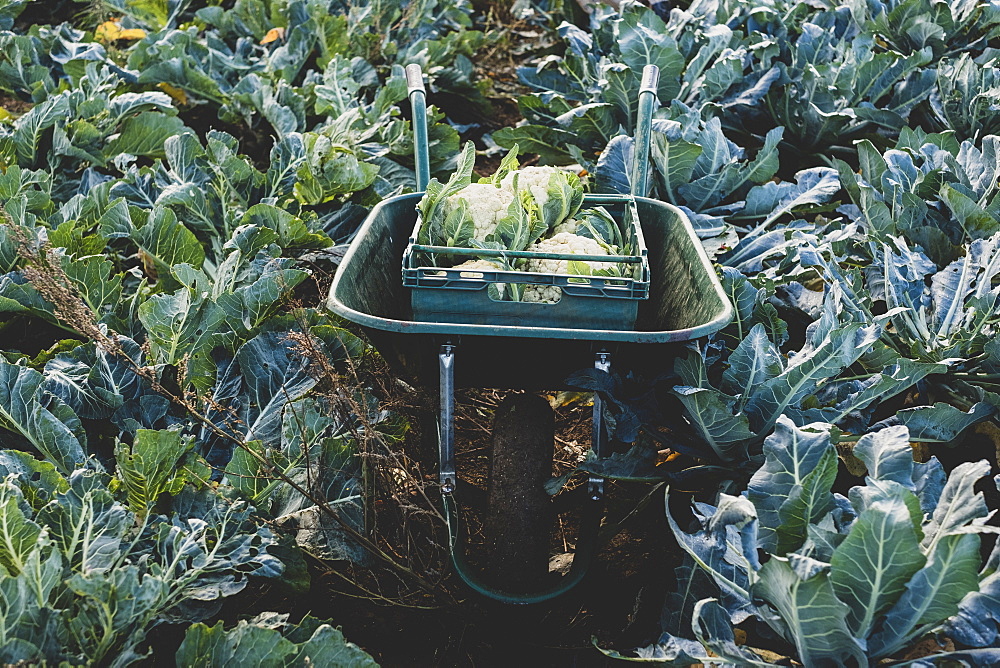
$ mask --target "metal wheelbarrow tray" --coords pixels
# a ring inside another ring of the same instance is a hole
[[[635,329],[626,331],[422,322],[413,321],[409,294],[403,286],[400,261],[416,218],[416,205],[423,193],[392,197],[375,206],[344,257],[330,289],[328,309],[361,327],[374,345],[393,367],[430,388],[438,383],[437,351],[446,341],[458,345],[455,381],[458,386],[534,389],[558,389],[569,374],[588,364],[598,350],[610,352],[617,367],[637,368],[675,356],[675,344],[701,338],[723,328],[732,318],[733,310],[691,224],[683,212],[669,204],[647,198],[637,198],[641,226],[648,248],[651,279],[649,299],[640,301]]]
[[[331,285],[327,308],[359,326],[392,367],[425,387],[439,389],[438,443],[439,475],[453,567],[463,581],[478,593],[505,603],[524,604],[544,602],[574,587],[584,576],[595,552],[604,490],[602,477],[590,476],[586,489],[591,502],[585,507],[576,552],[570,572],[548,590],[529,594],[502,591],[481,580],[466,563],[460,540],[459,508],[455,496],[457,477],[454,444],[454,391],[456,386],[531,389],[559,389],[571,373],[591,364],[607,372],[613,362],[618,369],[665,368],[678,353],[680,344],[709,335],[727,325],[734,311],[687,217],[675,206],[644,197],[635,197],[642,236],[646,243],[649,273],[649,297],[640,300],[634,328],[618,330],[540,326],[501,325],[413,320],[410,290],[403,285],[403,255],[417,219],[416,206],[424,192],[387,198],[371,211],[345,255]],[[647,65],[640,90],[635,155],[631,181],[634,192],[646,192],[646,168],[658,70]],[[424,90],[419,66],[407,66],[413,117],[417,186],[422,192],[429,180]],[[598,457],[609,457],[600,396],[594,396],[592,449]]]

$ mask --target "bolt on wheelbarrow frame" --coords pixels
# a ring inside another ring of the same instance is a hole
[[[418,65],[406,68],[414,131],[417,192],[386,199],[372,210],[344,257],[331,286],[327,307],[360,327],[392,367],[428,387],[437,386],[441,400],[438,421],[439,472],[453,567],[461,579],[477,593],[504,603],[525,604],[546,601],[572,588],[583,578],[596,550],[598,529],[602,513],[603,479],[594,475],[588,482],[589,497],[571,570],[554,587],[529,595],[500,591],[482,582],[467,566],[461,547],[454,458],[454,389],[459,386],[550,389],[559,385],[589,357],[598,369],[609,370],[612,358],[626,367],[643,365],[655,354],[665,363],[678,354],[683,343],[712,334],[731,322],[733,310],[690,222],[679,208],[641,196],[646,190],[651,117],[656,103],[657,69],[651,65],[644,70],[639,98],[639,117],[631,182],[649,252],[651,281],[650,298],[641,302],[635,328],[629,331],[413,321],[410,301],[402,282],[402,256],[417,216],[416,208],[430,177],[423,78]],[[595,398],[593,451],[599,456],[607,456],[600,399]]]

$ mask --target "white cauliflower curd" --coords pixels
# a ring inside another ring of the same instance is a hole
[[[527,190],[531,193],[539,209],[543,209],[549,198],[548,188],[551,176],[562,171],[555,167],[538,167],[532,166],[517,170],[518,180],[518,189],[522,191]],[[513,182],[515,171],[506,175],[501,182],[502,188],[513,196]]]
[[[588,255],[608,255],[607,251],[593,239],[566,232],[558,232],[551,237],[541,240],[526,250],[536,252]],[[557,303],[561,296],[561,288],[553,285],[526,285],[520,301],[538,303]],[[541,259],[530,259],[525,262],[524,270],[541,273],[569,273],[567,260]],[[606,263],[595,261],[584,261],[593,271],[613,267],[613,263]]]
[[[503,266],[501,263],[484,259],[475,259],[466,261],[451,268],[454,270],[462,270],[461,278],[482,278],[483,275],[476,272],[502,270]],[[491,283],[488,288],[494,299],[503,300],[506,284],[502,283]]]
[[[502,269],[502,265],[496,262],[483,259],[476,259],[474,260],[469,260],[453,267],[452,270],[463,270],[463,276],[465,272],[483,271],[494,271]],[[472,277],[479,277],[477,276],[469,276]]]
[[[474,239],[482,241],[495,230],[500,221],[507,215],[508,208],[514,199],[514,194],[511,189],[497,188],[491,184],[485,183],[472,183],[455,194],[448,197],[443,202],[442,213],[445,217],[459,206],[459,202],[464,200],[468,207],[468,212],[475,226]]]
[[[588,255],[608,255],[608,253],[598,242],[593,239],[566,232],[560,232],[547,239],[543,239],[531,246],[526,250],[536,252]],[[540,259],[528,259],[525,264],[525,271],[545,273],[568,273],[568,260]],[[609,263],[594,261],[585,261],[592,270],[610,269],[614,267],[614,263]]]
[[[577,228],[578,230],[579,222],[575,219],[569,219],[553,228],[553,236],[562,233],[566,233],[575,235]]]
[[[554,303],[558,302],[561,296],[561,287],[550,285],[534,285],[530,284],[525,286],[521,296],[521,302],[542,303]]]

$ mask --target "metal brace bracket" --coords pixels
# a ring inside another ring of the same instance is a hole
[[[441,345],[439,352],[439,413],[438,432],[439,454],[439,478],[442,494],[452,495],[456,487],[457,479],[455,458],[454,401],[454,365],[455,361],[454,350],[455,346],[449,342]]]
[[[592,449],[600,459],[608,456],[604,424],[603,402],[598,393],[594,393],[593,403],[592,432]],[[604,477],[591,475],[588,480],[588,494],[592,501],[601,501],[604,496]],[[611,357],[609,352],[601,351],[596,354],[595,358],[594,367],[599,370],[610,372],[611,366]]]

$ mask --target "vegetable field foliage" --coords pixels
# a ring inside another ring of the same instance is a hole
[[[337,385],[370,350],[318,308],[317,295],[298,308],[295,293],[308,294],[314,277],[302,255],[323,263],[328,248],[349,239],[370,205],[414,186],[411,126],[398,107],[407,94],[401,64],[422,63],[433,91],[481,106],[488,104],[472,78],[471,56],[488,38],[471,28],[470,7],[461,2],[377,3],[359,7],[323,2],[238,2],[227,6],[114,0],[61,25],[19,24],[17,16],[33,3],[2,3],[0,92],[22,105],[0,121],[0,174],[4,220],[0,228],[0,430],[2,482],[0,657],[3,662],[126,666],[149,659],[151,630],[160,625],[207,621],[251,582],[273,580],[293,593],[309,587],[301,549],[323,559],[370,563],[361,444],[393,442],[406,424],[383,409],[363,386]],[[309,617],[300,625],[264,616],[227,632],[220,627],[193,627],[179,654],[178,664],[235,662],[251,651],[263,665],[356,665],[371,658],[331,627]],[[431,166],[437,171],[453,167],[459,138],[438,109],[430,109]]]
[[[268,611],[225,627],[239,594],[264,585],[297,597],[311,586],[304,555],[374,573],[383,566],[407,588],[444,593],[442,570],[426,559],[405,563],[374,536],[375,496],[402,477],[407,422],[386,407],[376,352],[320,306],[330,273],[371,206],[417,187],[404,65],[419,63],[427,79],[431,186],[422,204],[428,241],[523,249],[563,234],[594,256],[629,250],[614,220],[600,209],[579,210],[583,191],[630,193],[640,72],[651,63],[660,69],[646,195],[671,203],[687,214],[719,273],[735,319],[716,335],[692,343],[668,366],[653,358],[640,376],[582,370],[567,383],[605,397],[615,455],[581,461],[580,472],[667,485],[669,531],[685,557],[664,607],[662,636],[647,648],[607,655],[668,665],[932,665],[997,665],[1000,642],[1000,564],[994,503],[1000,467],[973,444],[997,436],[1000,382],[1000,5],[996,1],[852,0],[843,3],[721,0],[607,4],[518,1],[508,30],[488,34],[467,0],[102,0],[92,3],[0,0],[0,659],[3,663],[128,666],[151,660],[161,626],[183,625],[176,665],[375,665],[331,623]],[[458,119],[489,116],[493,57],[526,24],[539,45],[517,68],[520,122],[482,136]],[[906,656],[928,635],[949,638],[955,650],[935,656]],[[573,274],[621,276],[622,268],[569,261]],[[497,163],[478,184],[472,139]],[[386,532],[403,544],[436,544],[401,524]],[[413,515],[440,524],[429,503]],[[690,486],[712,489],[689,504]]]
[[[584,463],[581,468],[685,485],[676,474],[651,468],[649,450],[669,446],[724,467],[761,466],[741,497],[739,475],[712,507],[695,504],[698,533],[674,524],[674,535],[691,557],[678,573],[679,596],[667,600],[667,634],[638,657],[671,665],[710,664],[771,665],[733,642],[732,626],[754,616],[804,665],[866,665],[898,653],[928,631],[941,630],[971,649],[997,645],[995,559],[979,562],[980,533],[988,547],[994,540],[986,505],[966,498],[981,514],[966,520],[981,528],[925,540],[937,503],[954,500],[959,479],[947,483],[934,459],[888,484],[880,480],[879,463],[891,448],[910,463],[910,441],[961,449],[965,432],[1000,410],[996,341],[1000,319],[1000,219],[997,215],[996,63],[1000,10],[992,3],[740,3],[696,1],[686,6],[624,2],[619,11],[594,7],[588,31],[566,22],[557,27],[566,50],[520,68],[520,80],[534,91],[518,100],[525,122],[494,134],[500,145],[535,146],[544,163],[576,163],[591,172],[598,190],[628,193],[637,74],[647,63],[659,66],[661,107],[653,123],[650,194],[684,209],[716,262],[736,312],[733,323],[653,378],[614,378],[592,370],[575,375],[572,384],[603,393],[612,410],[611,434],[636,446],[612,466]],[[876,526],[884,539],[897,531],[912,538],[911,565],[886,568],[890,589],[882,593],[870,582],[857,582]],[[788,480],[785,492],[762,487],[758,479],[779,467],[778,442],[805,457],[804,444],[815,443],[811,461],[780,464],[787,471],[811,471],[809,479]],[[840,464],[869,475],[845,497],[831,492],[840,453],[849,460]],[[846,619],[816,643],[802,619]],[[996,653],[956,651],[955,661],[992,666]],[[930,571],[948,572],[947,599],[928,590]],[[983,477],[990,465],[969,463],[951,475]],[[830,608],[807,615],[805,600]],[[971,622],[970,605],[984,621]]]

